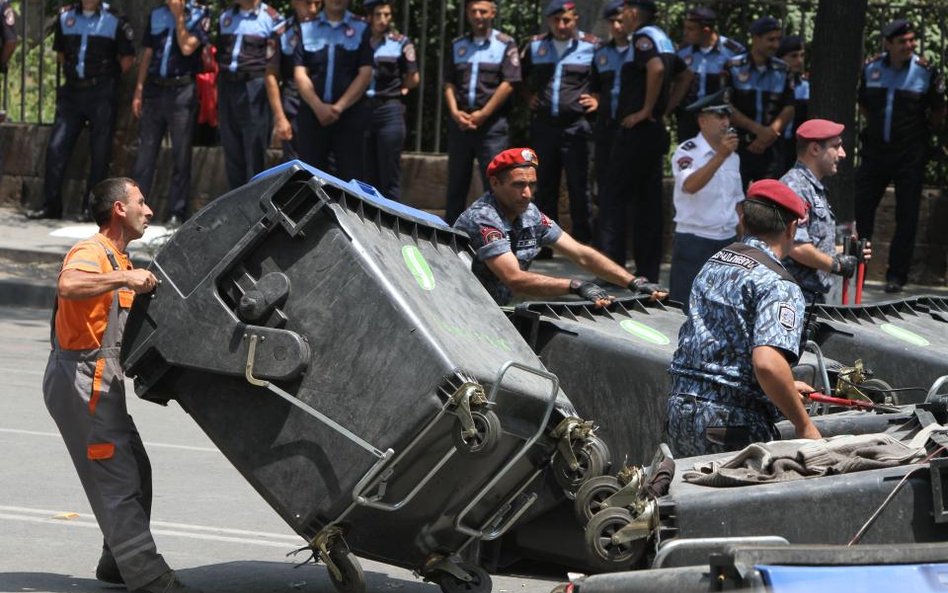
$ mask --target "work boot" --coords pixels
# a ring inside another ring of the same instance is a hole
[[[26,213],[26,218],[30,220],[53,219],[61,219],[63,213],[44,206],[35,210],[31,210]]]
[[[171,570],[131,593],[201,593],[201,591],[195,588],[187,586],[178,579],[175,571]]]
[[[111,584],[124,585],[124,580],[118,568],[114,558],[109,548],[103,544],[103,549],[95,573],[96,578],[101,581]]]

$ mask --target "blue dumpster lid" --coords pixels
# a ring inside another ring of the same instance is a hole
[[[305,169],[318,178],[352,193],[375,206],[399,215],[405,216],[439,227],[454,230],[443,219],[430,213],[384,197],[374,186],[358,180],[352,180],[347,182],[298,160],[292,160],[261,172],[251,179],[255,180],[275,175],[295,166]]]
[[[841,591],[858,591],[862,593],[889,593],[895,591],[910,591],[914,593],[941,592],[948,590],[948,563],[932,564],[872,565],[844,566],[792,566],[760,565],[756,567],[773,593],[837,593]]]

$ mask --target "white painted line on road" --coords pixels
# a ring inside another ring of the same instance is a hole
[[[182,445],[163,443],[145,442],[145,447],[167,448],[203,452],[212,452],[219,453],[218,448]],[[0,428],[0,433],[22,434],[26,435],[52,437],[62,439],[61,435],[57,433],[34,431],[24,430],[18,429]]]

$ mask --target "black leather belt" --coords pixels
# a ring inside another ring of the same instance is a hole
[[[242,72],[220,71],[219,75],[222,80],[230,82],[243,82],[264,77],[265,72]]]
[[[76,89],[86,89],[94,87],[102,83],[112,81],[113,79],[109,77],[92,77],[94,78],[82,79],[73,79],[67,80],[67,86]]]
[[[152,77],[148,78],[147,82],[156,86],[163,87],[178,87],[187,85],[193,83],[194,79],[192,75],[187,74],[175,77]]]

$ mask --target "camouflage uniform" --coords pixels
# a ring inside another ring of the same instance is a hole
[[[738,243],[718,252],[704,266],[695,280],[690,299],[690,312],[679,333],[679,346],[674,355],[669,371],[673,376],[673,385],[667,408],[666,430],[669,444],[676,455],[689,456],[736,450],[752,442],[769,441],[776,437],[774,422],[781,416],[756,381],[752,365],[752,351],[756,346],[778,347],[792,363],[798,357],[805,306],[801,290],[780,265],[770,248],[756,237],[745,237],[744,244],[757,248],[760,259],[770,258],[782,274],[739,252],[741,248]]]
[[[527,270],[542,247],[552,245],[563,235],[561,228],[531,203],[526,211],[511,223],[500,212],[495,196],[488,191],[462,213],[455,223],[454,228],[464,231],[470,236],[470,243],[477,254],[471,269],[499,305],[507,304],[513,297],[512,291],[497,278],[484,262],[495,257],[512,251],[517,258],[522,270]]]
[[[836,253],[835,235],[836,231],[836,218],[827,200],[825,188],[805,164],[798,163],[779,180],[784,183],[809,204],[808,218],[804,222],[800,222],[794,239],[795,243],[811,243],[823,253],[832,256]],[[786,268],[796,279],[803,291],[807,302],[825,302],[825,296],[832,288],[833,278],[831,273],[802,265],[787,256],[782,262]]]

